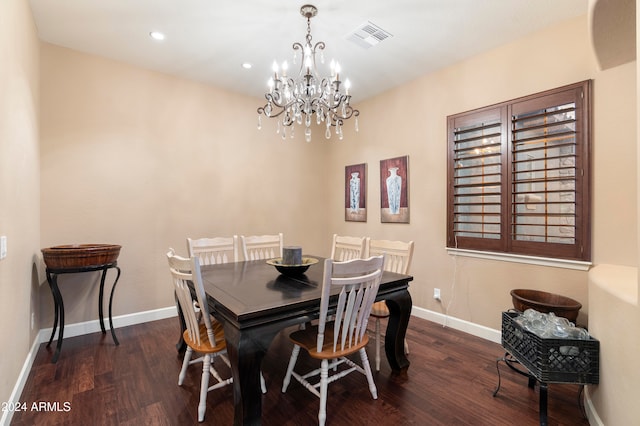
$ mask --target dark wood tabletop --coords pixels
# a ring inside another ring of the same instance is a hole
[[[211,312],[224,326],[226,343],[234,380],[235,424],[261,424],[261,399],[259,379],[261,362],[273,338],[284,328],[316,319],[319,314],[324,258],[312,256],[318,259],[318,263],[311,265],[304,275],[293,277],[282,275],[272,266],[261,260],[202,266],[203,283]],[[409,362],[404,353],[404,340],[412,305],[408,289],[413,276],[384,272],[379,289],[377,300],[386,300],[390,313],[385,340],[385,351],[392,369],[396,371],[408,370]],[[336,305],[333,300],[330,305]]]

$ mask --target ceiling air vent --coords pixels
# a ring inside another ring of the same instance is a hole
[[[367,49],[378,44],[388,38],[392,37],[392,35],[371,22],[366,22],[359,27],[347,36],[347,39],[355,43],[361,47]]]

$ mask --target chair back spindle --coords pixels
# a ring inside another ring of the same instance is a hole
[[[243,252],[244,260],[256,260],[271,259],[279,257],[282,257],[283,247],[283,233],[272,235],[267,235],[241,236],[241,243]]]
[[[219,264],[239,261],[239,245],[237,235],[230,237],[199,238],[197,239],[187,238],[187,248],[190,257],[197,256],[201,265]]]
[[[356,259],[344,262],[336,262],[331,259],[326,259],[324,266],[324,278],[318,327],[317,351],[321,351],[324,344],[324,334],[327,323],[327,317],[328,305],[332,288],[339,287],[340,291],[333,321],[333,351],[340,350],[359,344],[366,333],[368,321],[373,303],[376,297],[382,274],[382,267],[384,260],[384,256],[378,256],[365,260]]]
[[[331,255],[331,259],[341,262],[356,259],[360,259],[365,257],[366,242],[366,238],[362,237],[342,236],[334,234]]]
[[[381,240],[371,239],[367,238],[365,257],[375,256],[385,254],[385,261],[384,270],[391,272],[403,274],[408,274],[411,265],[414,247],[414,241],[405,242],[403,241]]]

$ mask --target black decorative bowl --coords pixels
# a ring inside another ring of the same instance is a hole
[[[318,263],[318,259],[309,257],[302,256],[302,263],[298,265],[286,265],[282,263],[282,258],[276,258],[267,260],[266,263],[272,265],[282,274],[288,276],[296,276],[304,274],[309,267],[314,264]]]

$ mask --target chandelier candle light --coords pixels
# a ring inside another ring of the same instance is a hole
[[[301,15],[307,19],[307,32],[304,44],[297,42],[293,44],[294,55],[293,62],[295,66],[298,50],[302,53],[299,72],[297,79],[287,76],[288,65],[286,61],[280,67],[275,61],[273,67],[273,77],[268,81],[269,91],[265,96],[267,102],[264,106],[257,109],[258,115],[258,129],[261,129],[261,114],[271,118],[277,118],[277,133],[281,133],[283,139],[286,139],[286,128],[291,127],[290,136],[294,137],[294,122],[305,126],[305,138],[307,142],[311,142],[311,124],[313,118],[317,125],[325,124],[325,138],[330,139],[332,131],[331,126],[335,127],[335,132],[341,141],[343,137],[342,125],[345,120],[355,116],[355,130],[358,131],[358,121],[359,111],[350,105],[350,83],[348,79],[342,84],[340,77],[341,70],[339,64],[332,60],[330,65],[331,73],[330,77],[320,78],[316,66],[316,53],[319,53],[321,63],[324,63],[323,51],[326,45],[322,41],[312,44],[310,21],[317,13],[317,8],[312,5],[303,5],[300,10]]]

